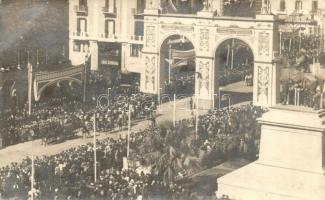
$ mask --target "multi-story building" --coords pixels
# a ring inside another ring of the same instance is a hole
[[[69,0],[69,16],[70,48],[69,55],[73,65],[83,64],[90,55],[91,70],[107,69],[111,71],[134,72],[142,75],[141,82],[146,72],[144,70],[146,63],[142,58],[147,48],[141,49],[145,46],[144,35],[153,30],[146,30],[145,25],[146,21],[153,19],[158,16],[157,20],[167,17],[168,21],[157,24],[173,22],[182,24],[183,21],[190,25],[189,20],[192,20],[192,25],[196,26],[203,20],[217,20],[219,25],[223,26],[224,22],[234,21],[254,21],[256,15],[263,14],[273,14],[278,19],[277,23],[280,23],[279,32],[294,31],[292,27],[306,34],[324,34],[324,18],[323,11],[325,8],[325,1],[315,0],[237,0],[239,1],[228,0],[138,0]],[[159,33],[163,35],[162,30],[165,25],[161,25]],[[208,16],[203,16],[201,11],[208,12]],[[147,34],[146,39],[150,40]]]
[[[122,68],[122,71],[127,71],[124,67],[126,62],[132,62],[132,57],[138,58],[142,46],[143,34],[143,18],[139,14],[143,13],[145,5],[142,3],[145,1],[133,0],[69,0],[69,10],[70,54],[70,59],[73,65],[76,65],[84,63],[87,56],[90,56],[92,70],[109,69],[111,72],[115,72]]]

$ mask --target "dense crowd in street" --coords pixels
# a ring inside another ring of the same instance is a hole
[[[35,186],[34,195],[35,199],[131,199],[148,199],[148,196],[157,195],[164,195],[164,199],[169,199],[172,189],[174,193],[184,193],[183,189],[173,185],[167,187],[157,180],[149,173],[142,172],[138,173],[134,169],[122,170],[122,159],[126,154],[125,146],[126,140],[121,138],[116,140],[108,139],[97,142],[97,155],[99,172],[98,177],[98,181],[94,184],[93,151],[93,145],[89,144],[77,147],[63,152],[57,155],[35,159]],[[11,198],[15,196],[20,199],[27,199],[27,194],[31,195],[30,186],[31,160],[26,158],[21,164],[14,163],[10,166],[6,167],[1,170],[1,196],[4,198]]]
[[[124,88],[113,86],[110,91],[110,98],[104,97],[100,103],[94,98],[89,101],[83,109],[80,97],[71,94],[77,94],[77,92],[64,92],[68,94],[62,94],[63,89],[59,89],[55,88],[51,98],[46,99],[45,101],[35,102],[32,107],[32,112],[29,116],[27,105],[21,109],[10,109],[6,110],[0,114],[0,135],[2,139],[2,146],[7,146],[35,139],[42,138],[45,144],[62,141],[74,136],[80,132],[85,135],[89,135],[91,127],[90,120],[96,110],[96,117],[98,121],[98,129],[101,131],[110,131],[116,128],[121,129],[127,122],[127,114],[128,104],[131,104],[132,113],[133,117],[138,119],[152,115],[152,105],[150,100],[149,104],[145,102],[152,99],[149,96],[139,93],[136,87],[130,87]],[[92,76],[88,86],[90,91],[96,91],[96,93],[90,94],[94,97],[98,97],[102,94],[107,94],[107,89],[113,83],[108,83],[100,77]]]
[[[75,112],[78,110],[76,109],[82,105],[76,101],[69,101],[64,97],[60,98],[54,98],[45,104],[41,103],[34,106],[34,111],[30,116],[25,108],[21,111],[13,112],[8,111],[8,112],[1,113],[0,117],[1,117],[0,121],[1,125],[0,133],[3,141],[3,146],[7,146],[34,139],[45,137],[52,134],[59,135],[63,133],[61,128],[70,126],[68,132],[70,132],[77,126],[76,121]]]
[[[152,167],[152,170],[140,170],[134,167],[123,169],[123,159],[126,155],[126,138],[110,139],[105,139],[97,142],[98,180],[94,184],[93,151],[93,144],[89,144],[70,149],[56,155],[36,158],[35,163],[35,188],[34,193],[37,199],[145,199],[157,197],[168,199],[179,199],[184,198],[191,199],[192,192],[178,184],[175,179],[167,181],[161,171],[156,173],[154,169],[162,156],[158,156],[155,160],[148,160],[146,155],[164,149],[174,148],[176,157],[182,157],[192,154],[180,147],[189,137],[193,139],[190,143],[195,157],[201,159],[202,168],[209,167],[211,163],[221,159],[225,160],[235,155],[244,155],[251,160],[256,158],[258,143],[258,136],[256,120],[265,110],[251,105],[247,105],[226,110],[213,111],[199,118],[199,135],[193,137],[195,133],[184,132],[185,127],[192,129],[195,123],[194,118],[177,122],[176,128],[171,127],[159,128],[152,127],[131,135],[130,144],[133,157],[140,158],[140,165]],[[27,199],[27,194],[31,194],[30,188],[31,162],[29,158],[20,163],[15,163],[0,170],[1,194],[4,198],[15,197]],[[153,139],[158,137],[160,141],[157,146]],[[168,166],[169,161],[161,164]],[[205,156],[199,156],[202,151]],[[181,171],[182,167],[176,173]]]

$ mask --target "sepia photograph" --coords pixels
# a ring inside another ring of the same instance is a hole
[[[325,0],[0,0],[0,200],[325,200]]]

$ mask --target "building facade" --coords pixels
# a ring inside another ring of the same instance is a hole
[[[70,38],[70,58],[73,65],[82,64],[89,55],[91,57],[91,70],[97,70],[102,68],[117,69],[122,72],[131,72],[140,74],[140,85],[141,91],[158,95],[164,90],[162,74],[165,63],[161,50],[165,40],[174,35],[179,35],[191,41],[194,47],[196,58],[196,73],[201,75],[195,78],[195,95],[199,98],[203,105],[212,106],[214,97],[220,88],[217,80],[218,72],[217,60],[215,52],[223,41],[230,39],[238,39],[247,44],[254,54],[254,95],[253,102],[258,105],[270,106],[278,103],[278,70],[274,61],[279,50],[281,38],[280,31],[291,24],[297,24],[313,28],[298,29],[307,33],[321,33],[321,25],[323,2],[314,0],[306,1],[288,1],[278,0],[274,1],[262,0],[253,1],[247,0],[237,1],[215,0],[190,0],[186,1],[176,0],[153,0],[149,1],[139,0],[95,0],[91,1],[81,0],[70,0],[69,4],[70,16],[69,22]]]
[[[143,21],[139,15],[144,9],[144,5],[142,5],[142,1],[132,0],[94,0],[90,1],[84,0],[69,0],[69,13],[70,52],[70,59],[73,65],[78,65],[85,62],[86,56],[90,56],[91,60],[91,70],[97,70],[105,68],[124,68],[126,62],[125,57],[139,54],[141,48],[143,37],[143,29],[142,25]]]

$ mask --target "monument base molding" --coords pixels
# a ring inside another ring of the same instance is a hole
[[[325,129],[325,110],[317,111],[306,108],[279,105],[271,109],[258,120],[261,125],[261,134],[259,158],[258,160],[218,179],[218,187],[217,196],[227,195],[231,199],[240,200],[325,200],[325,177],[324,173],[325,155],[325,141],[324,137]]]

